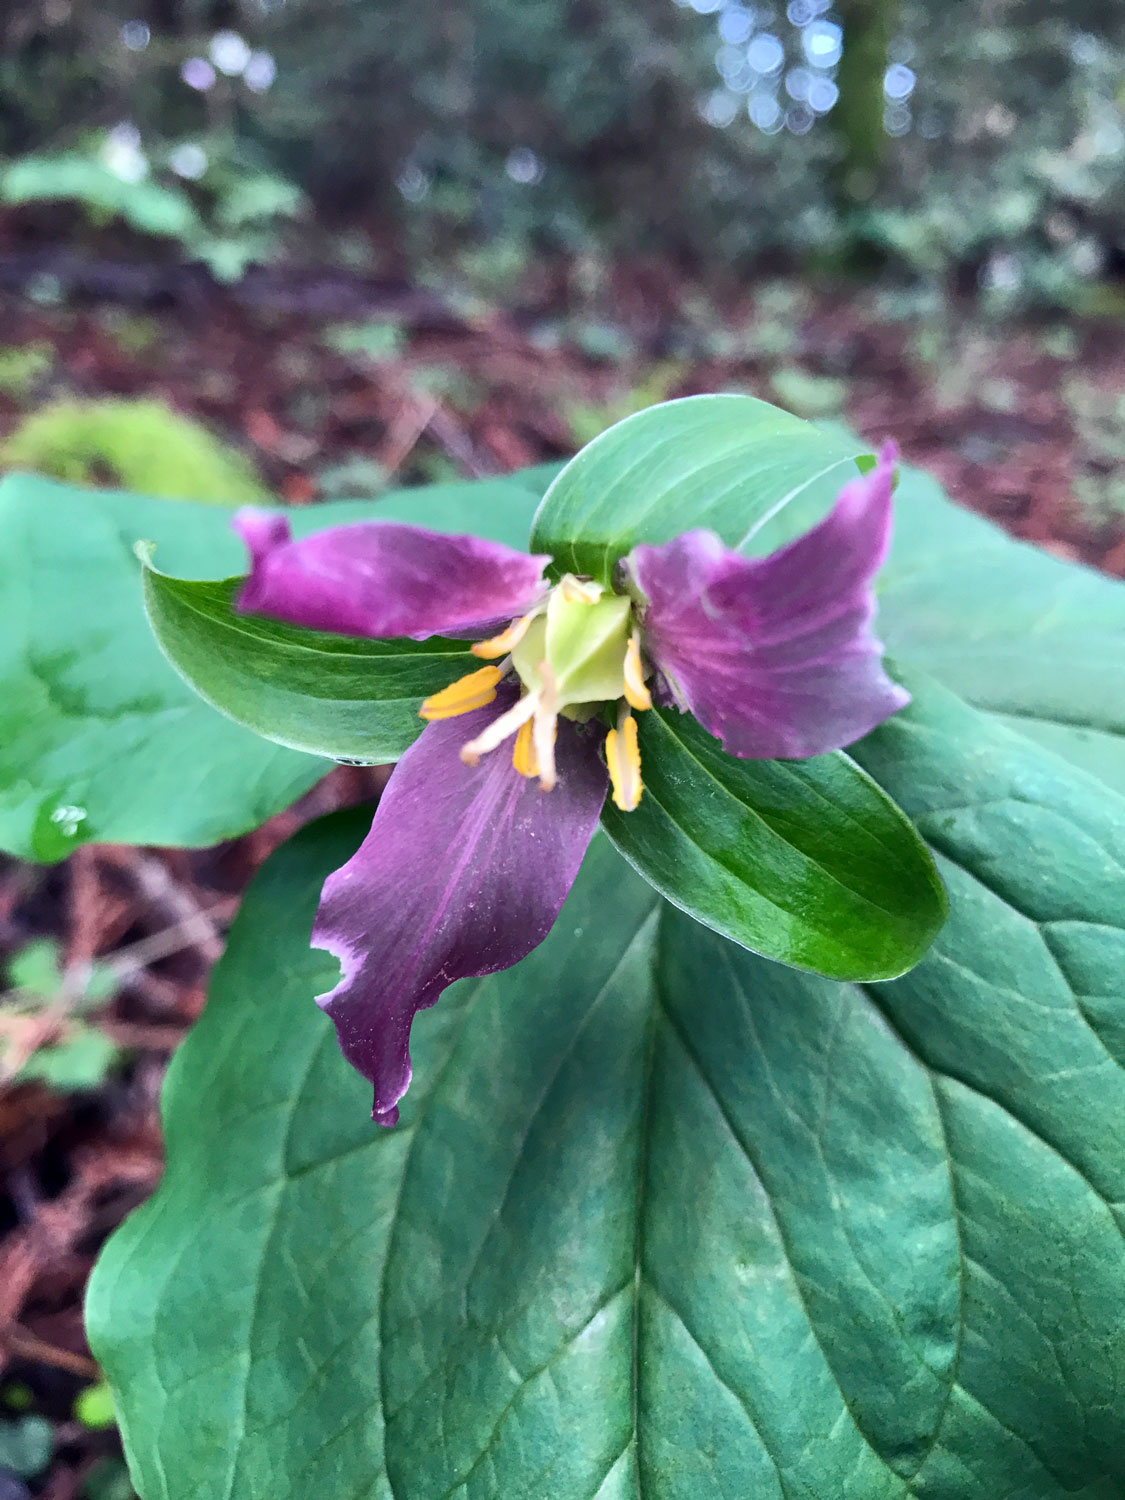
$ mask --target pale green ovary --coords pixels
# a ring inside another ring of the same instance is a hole
[[[545,660],[552,670],[557,691],[556,708],[616,701],[623,696],[625,658],[632,627],[630,599],[606,593],[594,603],[567,599],[561,589],[551,595],[546,613],[535,620],[512,654],[513,665],[525,686],[532,692],[543,687],[539,666]]]

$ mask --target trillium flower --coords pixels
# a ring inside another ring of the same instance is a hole
[[[409,1035],[414,1016],[455,980],[504,970],[528,954],[549,932],[574,880],[608,794],[623,813],[636,809],[644,796],[636,717],[657,704],[693,714],[733,757],[804,758],[835,750],[861,737],[909,700],[884,672],[881,644],[872,635],[872,582],[889,544],[895,451],[888,444],[872,472],[847,484],[826,520],[792,544],[760,560],[732,552],[710,531],[692,530],[663,545],[638,545],[618,563],[613,589],[569,574],[552,586],[543,575],[550,560],[481,540],[380,521],[334,528],[294,542],[285,519],[246,510],[235,519],[253,564],[237,607],[305,627],[370,638],[452,636],[469,639],[482,665],[422,702],[425,730],[396,765],[361,849],[325,884],[311,940],[339,959],[341,981],[319,1002],[333,1019],[344,1054],[374,1086],[374,1119],[392,1125],[410,1080]]]

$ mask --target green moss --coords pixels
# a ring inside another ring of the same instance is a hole
[[[0,447],[0,462],[6,467],[26,469],[72,483],[126,488],[152,496],[217,504],[271,503],[272,498],[258,480],[247,460],[197,424],[156,401],[108,400],[93,402],[60,401],[47,406],[25,419]]]

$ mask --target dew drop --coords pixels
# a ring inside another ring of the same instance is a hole
[[[72,838],[76,836],[81,823],[85,821],[88,815],[86,809],[72,804],[60,804],[51,813],[49,818],[50,822],[58,827],[60,832],[67,838]]]

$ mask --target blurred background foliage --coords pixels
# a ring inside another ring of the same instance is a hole
[[[862,270],[883,266],[914,282],[976,288],[997,307],[1043,304],[1092,310],[1125,268],[1125,7],[1102,0],[837,0],[524,0],[448,0],[438,8],[389,0],[11,0],[0,24],[0,147],[6,159],[0,198],[12,204],[71,202],[96,226],[116,220],[170,242],[226,280],[280,251],[312,206],[321,225],[339,226],[338,254],[363,259],[355,226],[392,223],[411,266],[442,265],[451,253],[500,246],[505,279],[548,250],[673,254],[704,276],[756,267]]]

